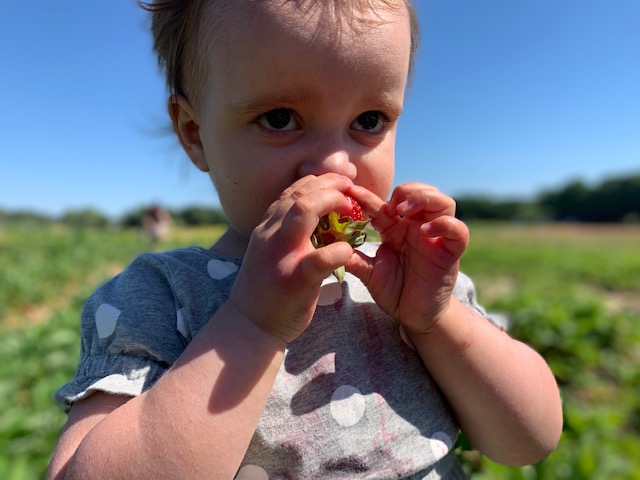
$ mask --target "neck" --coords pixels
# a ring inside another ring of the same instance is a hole
[[[240,233],[230,224],[225,233],[212,245],[211,250],[217,253],[227,256],[238,258],[243,258],[249,242],[249,239]]]

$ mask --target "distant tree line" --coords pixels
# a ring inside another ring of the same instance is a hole
[[[466,196],[456,197],[458,217],[465,221],[474,220],[500,220],[602,222],[619,222],[640,223],[640,174],[637,175],[607,179],[596,185],[590,186],[581,181],[573,181],[556,190],[544,191],[532,200],[501,200],[489,197],[475,196]],[[140,207],[124,214],[121,218],[113,219],[92,208],[70,210],[57,218],[31,211],[7,211],[0,209],[0,226],[4,224],[29,224],[38,225],[57,222],[76,227],[106,228],[110,227],[137,228],[142,226],[142,220],[146,207]],[[227,218],[222,209],[198,206],[190,206],[182,209],[167,209],[172,217],[174,224],[188,226],[227,224]]]
[[[140,207],[125,213],[122,217],[115,219],[111,218],[98,210],[93,208],[76,209],[67,211],[59,217],[54,217],[36,212],[24,210],[16,211],[5,211],[0,209],[0,224],[43,225],[41,224],[61,223],[74,227],[105,228],[109,227],[122,228],[137,228],[142,227],[142,220],[147,207]],[[227,224],[227,218],[222,209],[196,206],[191,206],[181,209],[166,209],[171,216],[174,224],[186,226]]]
[[[498,200],[487,197],[471,196],[456,198],[457,206],[457,216],[463,220],[533,220],[595,222],[623,222],[636,223],[640,222],[640,175],[608,179],[594,186],[590,186],[581,181],[574,181],[557,190],[544,191],[531,201],[509,200]]]
[[[197,206],[192,206],[177,210],[166,209],[170,214],[174,223],[177,225],[190,226],[227,224],[227,218],[224,212],[221,208],[213,208]],[[140,208],[125,214],[119,222],[124,227],[138,227],[142,226],[142,221],[146,208]]]

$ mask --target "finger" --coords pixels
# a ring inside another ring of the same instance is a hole
[[[317,284],[330,275],[336,269],[347,264],[350,260],[353,254],[353,248],[346,242],[337,242],[314,250],[305,256],[301,263],[300,267],[304,278],[312,284]]]
[[[348,190],[353,184],[352,180],[345,176],[334,173],[329,173],[318,176],[308,175],[299,179],[282,192],[281,198],[304,196],[307,193],[312,191],[333,188],[342,191]]]
[[[469,240],[469,231],[466,225],[461,221],[451,216],[441,216],[420,226],[420,233],[425,237],[442,239],[442,245],[452,256],[459,258],[467,247]]]
[[[384,231],[397,222],[398,219],[396,214],[389,215],[386,202],[375,194],[362,186],[354,185],[349,189],[347,193],[357,200],[364,212],[371,220],[372,225],[379,231]]]
[[[289,204],[286,211],[283,216],[282,223],[280,227],[281,233],[284,237],[296,240],[304,238],[308,240],[318,224],[320,217],[333,210],[347,210],[350,206],[350,202],[340,190],[328,188],[322,188],[324,189],[305,192],[299,191],[294,192],[289,199]]]
[[[395,210],[399,204],[405,200],[412,192],[425,189],[430,190],[437,192],[438,190],[436,187],[416,182],[409,182],[397,186],[392,193],[391,197],[389,201],[389,209]]]
[[[369,283],[375,264],[375,260],[362,252],[357,250],[354,250],[350,259],[345,265],[346,270],[357,277],[366,285]]]
[[[403,189],[395,192],[390,203],[390,209],[396,208],[394,212],[405,217],[416,218],[421,218],[425,220],[429,220],[441,215],[455,216],[455,202],[452,198],[432,187],[415,185],[415,189]]]
[[[309,193],[317,191],[325,191],[331,189],[336,189],[342,191],[346,191],[353,183],[349,178],[336,174],[326,174],[319,176],[309,175],[297,180],[283,191],[278,200],[271,204],[264,217],[260,227],[264,230],[269,231],[279,230],[282,226],[282,222],[289,212],[292,205],[299,201],[303,204],[298,206],[300,215],[304,215],[305,208],[304,203],[311,201],[305,198]],[[349,204],[343,197],[339,197],[338,205],[342,202]],[[313,212],[312,204],[307,207],[309,212]],[[291,228],[304,228],[304,224],[296,227],[295,225]],[[332,209],[328,209],[324,214]]]
[[[372,291],[383,291],[390,292],[397,288],[402,282],[402,270],[398,268],[398,258],[394,251],[381,246],[377,251],[375,258],[370,257],[361,251],[355,250],[350,260],[346,265],[346,270],[357,277]]]

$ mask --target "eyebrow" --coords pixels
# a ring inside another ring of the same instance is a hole
[[[384,98],[380,98],[372,99],[370,102],[374,110],[380,110],[393,117],[396,119],[400,117],[403,111],[403,103],[398,104],[385,96]]]
[[[312,107],[320,102],[309,92],[301,91],[293,91],[282,94],[269,94],[256,97],[244,102],[230,103],[226,108],[234,114],[239,115],[257,114],[280,108],[286,108],[303,104]],[[379,98],[364,99],[363,103],[369,105],[368,110],[379,110],[396,119],[400,116],[403,110],[403,105],[398,105],[385,95]]]
[[[313,103],[312,95],[307,92],[288,92],[285,94],[276,94],[259,96],[248,101],[229,104],[227,107],[232,113],[240,115],[245,114],[261,113],[278,108],[282,108],[294,105],[305,104],[309,105]]]

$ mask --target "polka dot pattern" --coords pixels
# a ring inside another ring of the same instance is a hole
[[[295,471],[313,471],[309,465],[327,458],[347,467],[369,466],[373,469],[382,462],[400,472],[408,465],[415,469],[452,456],[456,432],[455,425],[446,419],[438,396],[432,402],[429,394],[424,397],[424,415],[402,415],[419,393],[428,392],[432,385],[429,378],[416,380],[412,375],[406,383],[404,372],[422,371],[418,356],[408,349],[416,349],[405,330],[400,325],[370,306],[372,300],[365,287],[355,281],[342,285],[331,275],[322,282],[314,326],[329,338],[336,339],[335,348],[327,349],[323,342],[297,343],[285,350],[285,360],[274,389],[273,404],[257,430],[261,441],[253,447],[235,478],[261,480],[284,477],[283,470],[273,464],[272,458],[308,451],[308,439],[286,436],[289,431],[298,432],[312,426],[318,439],[330,438],[316,460],[309,460],[302,455]],[[90,340],[95,347],[104,350],[124,343],[131,336],[134,341],[148,342],[151,347],[160,349],[155,328],[160,320],[163,332],[173,332],[170,354],[187,344],[200,327],[198,319],[204,310],[223,301],[239,268],[234,259],[219,257],[195,250],[187,269],[191,275],[196,268],[201,278],[196,282],[176,282],[174,288],[179,294],[162,299],[141,289],[129,289],[125,280],[153,288],[158,284],[148,280],[152,274],[172,277],[172,272],[154,268],[148,271],[138,264],[135,277],[123,275],[123,280],[92,299],[93,309],[84,311],[83,322],[89,322],[93,328]],[[116,372],[85,388],[137,396],[149,382],[162,375],[143,362],[127,367],[126,374]],[[388,383],[371,386],[370,377],[389,379]],[[214,294],[216,301],[201,303],[198,299]],[[165,312],[160,316],[144,315],[147,312]],[[362,443],[362,434],[371,437]],[[166,262],[169,269],[177,262]],[[191,302],[190,294],[199,301]],[[288,438],[283,448],[282,438]]]
[[[322,282],[318,304],[320,306],[334,305],[336,303],[342,298],[342,288],[340,284],[336,278],[332,275]]]
[[[102,303],[97,309],[95,313],[95,322],[99,338],[103,339],[107,338],[113,334],[117,325],[118,319],[121,313],[119,309],[108,303]]]
[[[412,437],[410,442],[394,442],[392,445],[394,457],[405,463],[411,464],[420,462],[425,452],[432,450],[430,439],[421,436],[417,436],[413,438]]]
[[[359,390],[355,387],[348,385],[344,385],[337,388],[334,392],[331,399],[330,410],[332,415],[337,423],[344,427],[350,427],[355,425],[363,418],[366,407],[366,400]]]
[[[246,465],[239,470],[235,480],[269,480],[269,477],[266,471],[262,468],[258,466],[252,465]]]
[[[430,443],[432,451],[437,460],[439,460],[448,454],[449,450],[453,447],[453,443],[449,435],[442,431],[438,431],[433,434],[430,439]]]
[[[223,279],[230,275],[234,273],[238,270],[238,266],[234,263],[221,260],[217,259],[211,259],[207,265],[207,270],[209,275],[212,279],[219,280]]]

